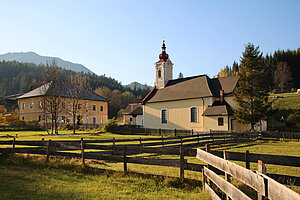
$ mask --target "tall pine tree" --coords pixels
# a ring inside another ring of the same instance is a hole
[[[245,50],[241,59],[241,63],[239,69],[239,76],[240,76],[237,88],[235,89],[234,96],[235,99],[238,104],[238,109],[235,110],[234,114],[236,119],[240,122],[244,124],[251,124],[251,130],[254,130],[254,125],[261,120],[266,119],[270,112],[271,105],[267,102],[268,94],[266,89],[266,85],[265,81],[266,71],[262,62],[262,53],[260,53],[259,48],[249,43],[245,48]]]

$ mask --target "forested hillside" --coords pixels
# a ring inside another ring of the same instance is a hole
[[[267,72],[267,76],[266,78],[268,83],[268,87],[270,91],[283,92],[290,92],[293,88],[295,89],[300,88],[300,47],[296,50],[279,50],[274,52],[273,54],[264,56],[262,64]],[[218,76],[238,75],[239,67],[238,63],[234,62],[232,66],[226,66],[220,70]]]
[[[5,97],[11,95],[23,93],[30,91],[32,89],[36,88],[45,83],[45,77],[46,65],[38,65],[30,63],[21,63],[14,61],[0,61],[0,97]],[[110,77],[103,75],[90,74],[75,72],[70,70],[60,69],[64,76],[68,76],[77,73],[82,75],[86,77],[90,88],[106,98],[111,101],[110,106],[110,111],[109,116],[111,117],[116,116],[119,110],[124,108],[129,103],[139,102],[150,90],[149,86],[145,85],[141,88],[137,88],[131,89],[130,87],[126,87],[116,80]]]

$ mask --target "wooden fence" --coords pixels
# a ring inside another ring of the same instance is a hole
[[[246,162],[245,163],[246,169],[250,169],[250,162],[257,163],[259,159],[260,160],[261,160],[266,164],[278,165],[285,166],[300,167],[300,157],[291,156],[275,155],[250,153],[248,150],[244,152],[233,152],[225,151],[227,160],[240,161]],[[278,174],[268,173],[267,175],[270,177],[283,184],[294,185],[300,186],[300,177]],[[224,152],[220,151],[210,151],[212,154],[222,158],[224,157]]]
[[[268,131],[266,132],[262,132],[262,136],[264,137],[271,138],[276,138],[274,139],[285,141],[287,139],[294,139],[298,141],[299,143],[300,139],[300,133],[294,132],[286,132],[272,131]]]
[[[269,164],[295,166],[300,167],[300,157],[282,156],[278,156],[263,154],[255,154],[248,152],[243,153],[239,152],[214,151],[210,151],[209,144],[229,144],[257,139],[258,135],[249,133],[238,134],[234,133],[212,133],[208,134],[202,134],[178,137],[165,137],[129,139],[93,140],[64,140],[54,141],[50,140],[46,141],[44,139],[37,141],[24,141],[13,138],[12,140],[0,141],[0,147],[6,144],[5,148],[0,148],[0,153],[20,153],[46,155],[46,161],[49,161],[50,156],[61,156],[81,158],[84,165],[86,159],[102,160],[116,162],[123,162],[125,174],[128,169],[126,164],[131,163],[164,166],[170,166],[179,168],[179,175],[181,180],[184,181],[184,170],[199,171],[203,170],[204,178],[206,177],[204,187],[213,195],[215,194],[208,180],[210,180],[216,185],[225,185],[224,180],[216,176],[222,172],[227,177],[232,176],[241,180],[247,185],[249,185],[262,195],[271,194],[263,191],[262,180],[266,180],[265,175],[258,174],[250,171],[250,162],[256,162],[260,159]],[[139,155],[144,153],[164,155],[176,155],[180,157],[176,159],[154,159],[147,157],[143,157]],[[237,190],[229,185],[225,192],[230,193],[227,195],[233,199],[237,197],[247,199],[243,194],[236,196],[239,192],[232,192]],[[204,165],[187,162],[186,156],[190,156],[194,157],[196,156],[208,164],[208,168]],[[226,160],[231,160],[245,161],[248,169],[242,167]],[[192,148],[198,147],[206,145],[206,150],[210,152],[205,154],[201,150]],[[268,181],[280,187],[280,184],[270,178],[268,173]],[[225,157],[226,164],[218,159],[225,160],[218,157]],[[268,191],[275,192],[268,188]],[[214,164],[215,160],[219,161]]]
[[[242,135],[234,133],[211,133],[209,134],[200,134],[191,136],[173,137],[164,137],[164,136],[153,138],[124,139],[98,140],[72,140],[46,141],[43,139],[39,141],[22,141],[15,138],[12,140],[0,141],[0,145],[9,145],[8,148],[0,148],[0,153],[21,153],[46,155],[48,161],[51,155],[56,156],[76,157],[81,158],[83,163],[85,159],[105,160],[108,161],[123,162],[125,172],[127,169],[127,163],[145,164],[152,165],[180,167],[180,177],[183,179],[184,170],[201,171],[203,165],[188,163],[184,156],[196,156],[196,150],[191,148],[207,145],[205,144],[224,144],[249,141],[257,138],[257,134],[242,134]],[[137,154],[148,153],[170,155],[179,155],[180,159],[154,159],[140,156],[132,157]]]
[[[266,167],[260,159],[258,162],[258,171],[256,172],[249,170],[227,160],[226,152],[224,152],[224,159],[207,152],[197,148],[197,158],[202,161],[206,162],[208,166],[204,166],[202,171],[203,175],[203,184],[205,189],[206,189],[213,199],[221,199],[214,189],[216,187],[220,189],[226,195],[226,199],[248,199],[252,199],[240,190],[230,183],[230,176],[231,176],[239,180],[256,191],[258,199],[268,199],[272,200],[274,199],[295,200],[300,199],[300,195],[274,180],[266,175]],[[225,179],[222,178],[210,169],[212,167],[217,168],[225,173]]]

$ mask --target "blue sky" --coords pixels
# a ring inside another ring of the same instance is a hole
[[[83,64],[98,75],[105,74],[112,77],[125,84],[136,81],[153,85],[154,79],[154,64],[158,59],[162,40],[166,39],[167,52],[174,64],[174,79],[181,71],[185,77],[200,74],[216,75],[223,66],[232,64],[234,60],[238,61],[244,49],[244,45],[249,42],[260,46],[260,50],[265,54],[280,49],[296,49],[300,47],[300,0],[229,1],[214,1],[188,0],[184,1],[168,0],[161,1],[135,0],[80,1],[54,0],[49,1],[23,0],[17,1],[11,0],[1,2],[0,22],[1,26],[0,35],[0,53],[33,51],[41,55],[54,56],[77,63]]]

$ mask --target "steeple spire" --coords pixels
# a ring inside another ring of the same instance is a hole
[[[169,56],[166,52],[166,49],[165,40],[163,40],[162,48],[162,52],[159,56],[159,62],[164,62],[168,60]]]

